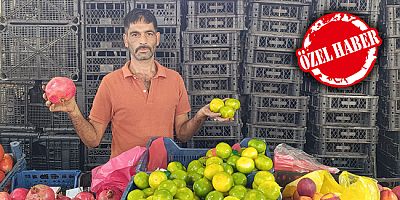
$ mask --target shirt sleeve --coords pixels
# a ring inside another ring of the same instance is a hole
[[[184,84],[184,82],[181,76],[179,76],[179,86],[178,84],[179,90],[179,101],[177,105],[176,112],[175,111],[176,116],[190,112],[191,110],[189,102],[188,95],[186,88]]]
[[[103,124],[108,124],[111,120],[112,115],[112,111],[111,96],[109,88],[107,87],[107,83],[105,77],[104,77],[100,84],[94,99],[93,102],[89,117],[90,119]]]

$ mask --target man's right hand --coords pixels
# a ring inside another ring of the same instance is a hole
[[[77,108],[77,104],[75,100],[75,96],[73,97],[69,100],[61,100],[63,101],[59,104],[54,104],[49,101],[47,97],[45,91],[43,94],[43,98],[46,100],[45,104],[49,109],[52,112],[62,112],[73,113]],[[45,89],[45,85],[42,86],[43,92]]]

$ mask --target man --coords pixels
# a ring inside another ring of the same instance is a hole
[[[135,9],[128,13],[124,20],[125,32],[123,36],[125,46],[129,49],[131,59],[122,68],[110,73],[104,77],[99,87],[93,103],[88,121],[83,117],[74,98],[56,105],[46,100],[46,104],[51,112],[60,111],[67,112],[81,140],[89,147],[95,147],[99,145],[103,137],[107,125],[111,122],[113,136],[111,150],[111,158],[136,146],[145,146],[147,140],[154,136],[173,137],[174,128],[178,139],[183,142],[189,140],[198,130],[204,121],[209,117],[219,121],[225,121],[229,120],[220,118],[220,114],[211,112],[208,104],[200,109],[193,118],[189,120],[188,115],[190,108],[187,92],[182,78],[178,73],[159,64],[154,58],[154,52],[160,41],[160,34],[157,30],[157,22],[154,15],[149,10]],[[44,98],[47,99],[44,93]]]

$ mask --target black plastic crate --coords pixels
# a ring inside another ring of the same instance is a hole
[[[379,104],[380,110],[380,112],[387,115],[400,114],[400,99],[388,99],[384,97],[382,97],[380,101],[380,106]]]
[[[250,33],[255,34],[253,33],[260,34],[279,34],[292,35],[300,37],[303,37],[308,27],[308,21],[306,20],[299,20],[272,18],[256,18],[252,17],[251,19],[250,17],[250,28],[249,26]]]
[[[182,70],[184,75],[190,77],[199,77],[197,78],[206,77],[237,77],[240,64],[241,63],[233,61],[221,62],[215,62],[211,61],[209,62],[205,62],[197,63],[189,62],[184,64]]]
[[[226,46],[228,47],[235,46],[239,46],[240,41],[241,37],[241,32],[239,31],[218,31],[214,32],[210,31],[202,31],[190,32],[187,31],[183,32],[183,46],[188,47],[209,47],[213,46],[218,47]]]
[[[393,174],[400,174],[400,160],[398,159],[396,159],[396,157],[378,148],[377,153],[377,160],[378,158],[379,162],[384,163],[388,166],[389,166]]]
[[[303,90],[306,92],[311,93],[329,94],[354,95],[368,95],[372,96],[376,95],[376,88],[377,82],[375,81],[363,81],[356,84],[352,86],[344,88],[336,88],[324,85],[318,82],[313,78],[312,77],[307,79],[307,81],[304,81],[304,86]]]
[[[86,1],[81,4],[81,11],[83,16],[83,20],[85,25],[115,25],[119,26],[123,25],[123,19],[127,13],[129,8],[128,2],[124,0],[110,1],[105,1],[107,0],[102,1],[96,0],[96,2],[90,1]]]
[[[343,171],[348,171],[352,173],[359,174],[370,174],[374,176],[376,176],[376,157],[374,156],[352,156],[348,155],[344,156],[340,155],[341,156],[323,155],[313,155],[323,164],[332,167],[336,167]]]
[[[400,131],[388,131],[384,129],[380,129],[380,134],[382,134],[391,139],[394,141],[400,141]]]
[[[400,20],[400,6],[398,1],[392,3],[394,4],[390,5],[389,6],[389,2],[388,0],[388,5],[386,5],[386,10],[387,20],[390,21]]]
[[[240,56],[240,51],[238,46],[234,46],[230,47],[217,47],[219,48],[213,47],[201,47],[203,48],[195,47],[196,48],[190,47],[183,47],[184,55],[184,60],[187,62],[212,61],[219,61],[217,62],[226,61],[240,61],[241,55]]]
[[[378,120],[379,125],[387,131],[400,131],[400,113],[389,113],[387,114],[380,112],[379,111],[378,116],[379,122]]]
[[[382,85],[384,84],[390,87],[395,87],[394,84],[400,83],[400,66],[399,69],[389,69],[381,68],[380,71],[380,78],[383,82],[383,83],[379,85]],[[399,96],[400,98],[400,95]]]
[[[180,25],[181,9],[180,2],[182,1],[178,0],[153,0],[149,1],[141,0],[137,0],[135,1],[134,2],[134,7],[137,8],[150,10],[155,16],[157,20],[158,25],[163,26]]]
[[[361,13],[367,14],[370,12],[378,12],[379,10],[379,5],[380,1],[378,0],[351,0],[347,1],[333,0],[317,0],[316,2],[315,9],[318,11],[333,11],[342,12]]]
[[[381,133],[380,135],[379,133],[379,138],[378,149],[388,155],[395,160],[397,160],[400,162],[400,146],[399,142],[388,136],[385,136],[387,135]],[[400,163],[399,165],[400,168]]]
[[[249,120],[251,124],[264,125],[273,125],[271,126],[277,125],[293,127],[305,127],[307,123],[307,114],[308,110],[307,109],[301,110],[295,110],[267,109],[257,109],[255,110],[251,110],[250,113],[250,118]]]
[[[250,96],[250,101],[249,108],[253,110],[269,109],[280,110],[289,111],[287,110],[294,111],[303,111],[308,110],[308,103],[309,97],[303,96],[275,96],[258,94],[254,94]]]
[[[203,138],[196,139],[192,139],[187,142],[188,144],[188,148],[203,148],[210,149],[215,148],[218,143],[223,142],[224,142],[232,146],[233,145],[240,142],[242,138],[238,137],[239,138],[231,139],[217,139],[213,138],[209,139],[201,139]]]
[[[302,36],[282,35],[274,35],[258,34],[254,34],[252,33],[248,35],[246,44],[248,49],[249,49],[272,51],[294,52],[295,52],[297,48],[301,47],[302,40]]]
[[[218,15],[214,14],[214,15],[199,16],[195,16],[191,15],[187,16],[187,31],[198,31],[207,30],[211,31],[238,30],[245,30],[245,15]]]
[[[343,110],[359,112],[359,111],[378,112],[378,104],[379,96],[361,96],[339,95],[328,95],[323,94],[319,95],[311,95],[311,106],[315,107],[319,109],[334,111],[333,110],[339,111],[343,111]]]
[[[381,67],[385,69],[400,69],[400,52],[395,52],[397,53],[388,53],[380,55],[380,59]]]
[[[189,93],[189,102],[192,108],[200,108],[208,104],[215,98],[225,99],[226,98],[232,98],[239,99],[239,94],[233,92],[219,93],[217,94],[212,92],[211,94],[197,93]]]
[[[49,23],[66,24],[70,23],[79,24],[79,14],[78,10],[79,2],[78,0],[47,0],[30,2],[20,1],[13,1],[5,0],[1,2],[1,12],[3,16],[3,20],[13,23],[21,23],[25,24],[30,23],[44,23],[51,24]]]
[[[244,83],[243,86],[243,94],[269,94],[273,95],[292,96],[299,96],[300,94],[300,90],[301,86],[300,82],[295,83],[291,83],[279,82],[270,81],[252,80],[245,77]]]
[[[377,166],[378,177],[385,177],[383,178],[378,178],[376,179],[380,185],[381,185],[385,187],[393,188],[400,185],[400,174],[394,173],[391,167],[390,167],[386,164],[385,163],[380,161],[378,157]]]
[[[344,140],[349,142],[358,143],[377,143],[378,141],[378,128],[376,127],[357,127],[335,126],[324,126],[316,124],[308,126],[310,133],[319,138],[324,138],[324,139],[333,141],[336,140]]]
[[[310,111],[310,115],[309,119],[311,123],[323,125],[340,126],[363,127],[372,127],[376,126],[376,112],[363,112],[345,111],[337,110],[339,111],[324,110],[312,109]]]
[[[337,139],[336,140],[332,140],[324,138],[318,138],[312,135],[307,136],[307,141],[306,148],[307,152],[320,155],[332,155],[353,156],[375,156],[376,152],[376,144],[370,143],[356,143],[349,141]]]
[[[35,139],[32,145],[32,152],[31,156],[32,162],[32,169],[44,170],[75,169],[81,169],[82,165],[82,151],[81,140],[75,133],[71,134],[61,133],[46,135],[40,135],[38,139]]]
[[[263,139],[267,146],[267,147],[271,153],[271,155],[274,155],[274,151],[275,149],[278,145],[283,143],[292,147],[296,148],[300,150],[304,150],[304,145],[305,147],[306,140],[290,141],[286,140],[282,140],[278,139],[268,140],[261,138],[258,139]]]
[[[159,49],[163,49],[167,50],[170,49],[179,50],[180,48],[180,43],[181,39],[180,37],[181,31],[180,26],[158,26],[157,30],[160,32],[160,43],[157,48],[157,52]]]
[[[161,49],[157,49],[155,53],[155,59],[162,65],[170,69],[180,72],[180,66],[179,66],[181,62],[180,63],[181,57],[180,50],[175,50]]]
[[[378,25],[379,12],[377,11],[371,12],[367,12],[361,11],[363,12],[355,11],[344,11],[354,15],[355,15],[361,19],[365,22],[371,27],[375,28],[379,28]],[[316,19],[321,17],[324,15],[336,12],[337,11],[325,11],[317,10],[319,11],[314,11],[316,12],[314,18],[316,18]]]
[[[251,138],[255,137],[258,138],[262,138],[268,141],[271,140],[281,140],[284,144],[285,142],[283,141],[289,142],[287,143],[303,141],[305,142],[306,127],[298,127],[276,126],[267,126],[261,125],[247,124],[248,132],[247,136]]]
[[[303,80],[303,72],[297,67],[291,67],[272,65],[249,64],[248,64],[246,64],[244,68],[245,70],[245,76],[248,77],[253,80],[267,81],[282,82],[286,82],[290,83],[299,82]]]
[[[245,60],[247,63],[260,64],[270,64],[284,66],[292,67],[297,65],[297,59],[294,52],[283,52],[271,51],[259,50],[251,49],[247,49],[245,50],[246,54]]]
[[[78,26],[70,25],[46,25],[42,24],[38,25],[16,25],[6,24],[2,29],[0,26],[0,35],[1,43],[0,50],[2,57],[0,68],[1,78],[12,80],[49,80],[56,76],[60,76],[69,77],[74,80],[78,80],[80,68],[79,59],[80,55],[79,50],[79,38],[78,34],[79,30]],[[25,38],[22,41],[21,37]]]
[[[84,59],[84,71],[89,75],[93,74],[94,75],[98,75],[107,73],[111,72],[120,68],[128,61],[129,57],[129,53],[126,49],[114,50],[94,50],[85,49],[87,50],[83,52],[84,54],[83,61]]]
[[[28,117],[27,104],[29,91],[31,87],[35,84],[32,82],[21,82],[5,81],[1,81],[0,84],[0,126],[4,128],[5,127],[20,127],[24,128],[29,127],[28,122]]]
[[[123,40],[124,28],[121,23],[121,26],[85,26],[83,34],[83,38],[85,38],[85,47],[88,48],[100,48],[104,49],[117,48],[125,48]]]
[[[236,77],[221,77],[217,78],[213,77],[194,78],[190,77],[185,77],[185,84],[187,88],[188,92],[192,93],[194,92],[198,93],[202,92],[206,92],[206,93],[211,91],[218,92],[234,92],[238,91],[238,81]]]
[[[86,170],[91,170],[91,169],[100,165],[104,164],[109,161],[111,154],[111,143],[109,143],[103,142],[105,143],[101,143],[98,147],[94,148],[91,148],[85,147],[85,160],[84,165]]]
[[[187,7],[188,13],[188,15],[210,15],[214,14],[223,15],[244,15],[245,10],[246,2],[245,0],[232,0],[228,1],[222,0],[213,0],[215,1],[206,0],[198,1],[190,0],[187,2],[188,8]]]
[[[242,124],[235,122],[222,122],[206,121],[199,130],[193,137],[193,139],[229,139],[227,140],[241,138],[241,132]]]
[[[22,153],[26,155],[25,156],[26,164],[27,168],[31,168],[32,162],[31,164],[33,145],[34,139],[38,137],[38,133],[33,132],[19,131],[14,131],[0,130],[0,143],[6,153],[11,153],[11,147],[10,143],[14,141],[16,141],[20,142],[22,149]]]
[[[400,52],[400,37],[398,38],[385,38],[383,44],[384,42],[384,50],[385,54],[397,54],[397,56]]]
[[[285,4],[305,5],[309,5],[313,2],[310,0],[249,0],[249,3],[267,3],[265,2],[272,3],[287,5]]]
[[[271,18],[280,19],[301,20],[309,20],[310,9],[311,11],[310,5],[293,4],[275,3],[254,3],[252,4],[251,5],[250,16],[254,18]]]
[[[391,37],[396,38],[400,37],[400,19],[398,19],[396,20],[391,21],[387,20],[386,23],[386,28],[387,29],[383,30],[386,34],[387,37]]]

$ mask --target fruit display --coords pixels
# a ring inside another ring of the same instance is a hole
[[[266,149],[266,145],[262,140],[256,139],[252,139],[248,141],[247,147],[241,147],[237,144],[232,147],[226,143],[222,142],[218,144],[214,148],[207,151],[206,155],[198,159],[191,161],[186,167],[178,161],[172,161],[168,163],[166,171],[161,169],[153,172],[138,172],[133,178],[134,187],[127,191],[126,199],[131,200],[145,199],[158,200],[178,199],[185,200],[199,199],[210,200],[238,200],[258,200],[273,200],[280,199],[280,191],[281,187],[276,183],[272,172],[273,164],[272,159],[265,155]]]
[[[223,100],[219,98],[215,98],[210,102],[209,107],[210,105],[210,110],[215,113],[220,113],[222,118],[233,118],[235,114],[235,113],[240,107],[240,102],[238,99],[230,98]]]
[[[391,189],[387,187],[382,187],[382,186],[378,184],[378,186],[380,193],[380,200],[400,200],[400,186],[397,186],[392,189]]]

